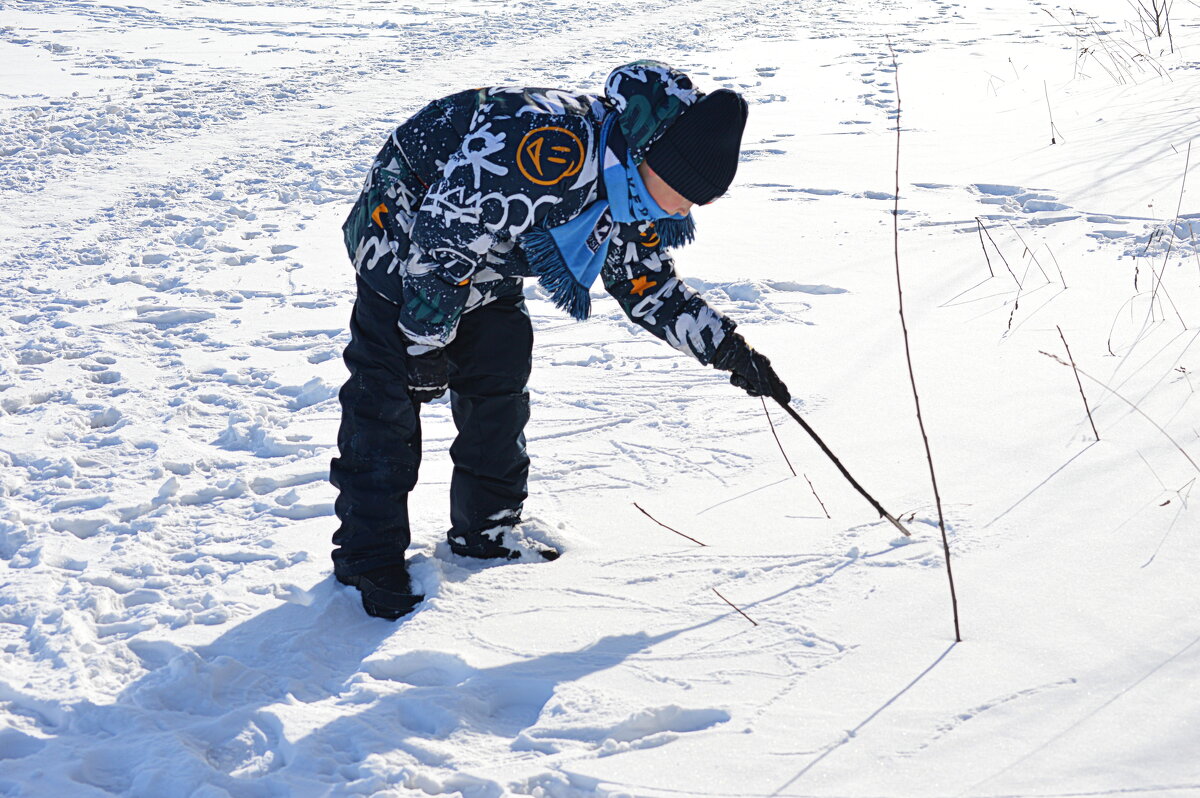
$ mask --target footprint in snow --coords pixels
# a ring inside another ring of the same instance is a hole
[[[801,293],[813,295],[825,295],[847,293],[846,289],[820,284],[806,284],[793,281],[765,280],[741,280],[730,282],[709,282],[695,278],[687,278],[683,281],[694,289],[703,293],[712,292],[720,292],[731,300],[749,302],[759,302],[769,297],[771,293]]]
[[[1076,219],[1083,215],[1064,204],[1059,202],[1056,196],[1044,191],[1003,184],[976,183],[970,187],[979,195],[979,202],[996,207],[1018,218],[1022,218],[1032,224],[1043,225]]]
[[[741,157],[743,161],[752,161],[775,155],[784,155],[788,152],[782,149],[766,147],[758,148],[744,148],[741,153]]]
[[[578,717],[578,713],[557,712],[552,703],[536,725],[522,732],[513,744],[513,750],[528,750],[551,754],[582,744],[599,752],[600,757],[631,750],[660,746],[677,739],[678,735],[706,730],[729,721],[731,717],[727,711],[716,709],[689,709],[671,705],[643,709],[617,720],[603,717],[607,713],[600,711],[601,717],[593,724],[558,725],[555,721],[561,716]]]
[[[214,318],[216,314],[209,311],[177,307],[172,309],[160,306],[141,306],[136,309],[137,316],[132,321],[151,325],[161,329],[197,323]]]
[[[311,329],[309,330],[293,330],[272,332],[266,336],[267,340],[254,341],[254,346],[262,346],[277,351],[297,351],[318,348],[327,349],[330,343],[343,334],[343,329]]]

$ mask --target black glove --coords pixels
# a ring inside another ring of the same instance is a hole
[[[769,359],[749,346],[741,335],[735,332],[727,334],[718,347],[713,360],[713,366],[718,369],[732,372],[730,382],[753,396],[768,396],[786,404],[790,401],[790,395],[786,386],[771,367]]]
[[[449,364],[443,349],[439,349],[417,356],[407,355],[406,362],[408,377],[408,391],[414,402],[421,403],[428,402],[443,396],[448,388],[448,374]]]

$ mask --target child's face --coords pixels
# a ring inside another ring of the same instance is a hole
[[[665,212],[682,216],[687,214],[694,204],[672,188],[664,181],[643,161],[638,167],[641,177],[653,199]]]

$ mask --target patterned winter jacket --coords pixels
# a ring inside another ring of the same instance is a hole
[[[641,61],[618,68],[607,79],[604,97],[548,89],[492,87],[465,91],[434,101],[394,131],[374,161],[363,190],[342,229],[354,268],[369,287],[401,307],[400,326],[410,342],[409,353],[417,356],[453,341],[459,317],[495,299],[521,291],[522,277],[534,275],[522,245],[522,234],[535,226],[550,229],[573,218],[603,194],[600,130],[612,113],[636,163],[642,160],[648,148],[683,111],[702,96],[687,76],[657,62]],[[735,326],[676,276],[672,260],[651,222],[613,224],[601,273],[602,283],[632,321],[704,364],[711,363],[718,345]]]

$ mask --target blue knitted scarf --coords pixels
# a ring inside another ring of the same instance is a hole
[[[556,305],[578,320],[585,320],[590,314],[590,288],[603,267],[615,223],[653,222],[662,246],[675,247],[690,242],[694,236],[694,222],[690,215],[671,215],[658,206],[647,189],[615,123],[618,116],[612,114],[605,121],[601,130],[600,149],[603,167],[602,177],[606,196],[594,202],[569,221],[553,228],[534,227],[522,236],[521,245],[540,283],[550,294]]]

